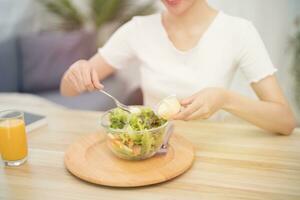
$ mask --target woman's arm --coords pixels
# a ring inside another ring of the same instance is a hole
[[[107,63],[105,61],[101,55],[97,53],[91,59],[87,60],[80,60],[76,62],[72,65],[70,67],[65,73],[61,81],[60,90],[62,95],[67,96],[75,96],[85,91],[91,91],[103,88],[103,85],[99,82],[107,77],[115,71],[113,67]]]
[[[287,135],[291,134],[296,125],[296,122],[292,112],[275,77],[276,76],[270,76],[262,80],[257,83],[252,83],[251,85],[256,94],[260,100],[254,100],[229,91],[227,93],[227,101],[224,105],[224,110],[232,113],[262,128],[272,132],[276,132]]]
[[[259,100],[254,100],[228,90],[219,88],[208,88],[186,99],[181,102],[186,108],[174,117],[174,119],[192,120],[193,119],[206,119],[220,109],[225,110],[250,122],[257,126],[269,131],[287,135],[291,134],[296,125],[295,119],[291,110],[275,77],[273,75],[251,85],[259,98]]]
[[[62,95],[69,96],[75,96],[85,91],[92,91],[101,89],[104,87],[99,82],[104,79],[114,72],[116,69],[120,69],[130,63],[134,60],[138,60],[134,46],[132,42],[136,41],[136,37],[137,27],[136,20],[133,19],[123,25],[116,31],[112,35],[105,45],[99,49],[97,54],[96,54],[89,60],[82,60],[78,61],[71,66],[66,72],[63,77],[61,83],[61,91]]]

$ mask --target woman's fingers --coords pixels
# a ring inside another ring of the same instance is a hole
[[[87,62],[86,62],[84,63],[83,63],[81,67],[82,67],[82,74],[84,85],[87,90],[91,92],[92,91],[99,89],[99,90],[103,88],[103,86],[104,85],[100,84],[97,72],[92,68],[89,66]]]
[[[196,94],[193,95],[180,101],[180,103],[182,106],[186,106],[192,103],[197,96]]]
[[[210,116],[210,112],[207,106],[203,106],[196,111],[187,117],[186,120],[190,120],[203,119],[208,119]]]
[[[71,71],[70,72],[67,76],[67,79],[70,85],[72,85],[77,92],[81,92],[81,88],[78,82],[75,74]]]
[[[66,78],[68,82],[74,89],[76,91],[79,93],[83,92],[87,90],[91,92],[91,91],[103,89],[103,85],[99,83],[99,78],[96,70],[90,66],[88,62],[84,60],[80,60],[73,64],[67,72],[66,74]]]
[[[198,101],[195,101],[193,102],[185,108],[183,110],[173,117],[173,119],[178,120],[187,120],[189,116],[193,114],[195,112],[201,107],[202,103]]]
[[[79,64],[81,64],[80,69],[79,67],[78,72],[79,70],[82,78],[82,82],[84,86],[85,89],[89,91],[93,91],[95,89],[93,83],[92,84],[91,70],[87,62],[83,61]]]
[[[72,71],[73,75],[74,76],[75,76],[78,87],[79,85],[80,91],[81,92],[82,92],[86,90],[86,88],[84,82],[83,77],[80,70],[78,69]]]
[[[91,72],[91,74],[92,82],[95,88],[99,90],[103,89],[105,87],[101,84],[100,83],[99,78],[97,73],[96,70],[93,69]]]
[[[92,82],[92,79],[90,70],[86,69],[87,70],[83,70],[82,73],[83,81],[85,89],[91,92],[91,91],[95,90],[95,88]]]

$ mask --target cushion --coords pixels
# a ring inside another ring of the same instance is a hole
[[[66,32],[47,32],[35,35],[25,36],[21,37],[20,44],[22,59],[22,70],[23,74],[22,83],[22,92],[31,92],[35,93],[47,90],[51,90],[59,88],[60,81],[63,74],[71,64],[80,59],[89,59],[96,51],[96,34],[94,33],[81,30],[82,31]]]
[[[15,38],[10,38],[0,43],[0,92],[14,92],[18,91],[18,76],[19,78],[18,61],[17,42]]]

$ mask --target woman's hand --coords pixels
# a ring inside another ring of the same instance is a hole
[[[99,90],[103,88],[103,84],[100,84],[98,75],[97,71],[88,61],[84,60],[80,60],[71,65],[70,67],[65,73],[62,80],[63,84],[68,88],[75,93],[81,93],[85,91],[90,91]]]
[[[255,83],[251,84],[259,99],[259,100],[246,97],[232,91],[220,88],[208,88],[203,90],[188,98],[181,101],[182,106],[184,107],[173,119],[185,120],[200,119],[207,119],[218,110],[222,109],[243,119],[255,125],[271,132],[287,135],[291,134],[296,126],[296,121],[279,85],[274,75],[271,75]]]
[[[223,107],[227,100],[226,94],[226,90],[222,88],[206,88],[188,98],[184,99],[180,102],[181,104],[184,108],[177,114],[173,117],[173,119],[178,120],[188,120],[203,119],[207,119],[217,111],[223,108]]]

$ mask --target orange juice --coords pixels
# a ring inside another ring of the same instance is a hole
[[[8,161],[14,161],[24,159],[27,155],[27,142],[25,130],[25,125],[23,120],[21,119],[7,119],[7,120],[0,122],[0,152],[3,160]]]

